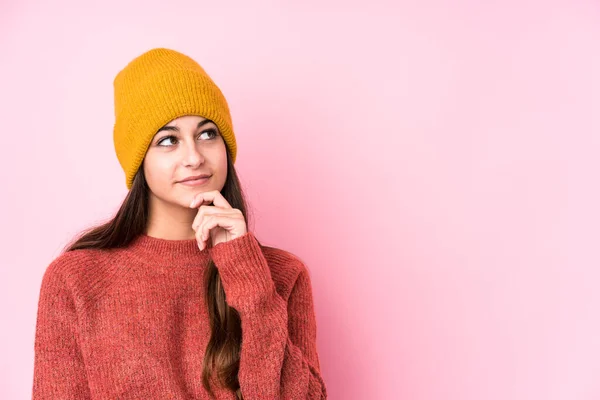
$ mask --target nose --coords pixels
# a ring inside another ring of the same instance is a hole
[[[183,161],[184,166],[195,166],[200,164],[204,162],[204,157],[198,148],[197,143],[195,143],[193,139],[186,142],[183,146],[184,150]]]

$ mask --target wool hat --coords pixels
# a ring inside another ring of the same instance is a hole
[[[231,154],[232,161],[235,162],[237,147],[228,104],[220,89],[199,64],[188,56],[172,49],[162,48],[154,48],[133,59],[114,78],[114,101],[115,121],[113,133],[114,146],[118,160],[125,173],[127,189],[131,189],[134,176],[141,165],[152,139],[159,129],[174,119],[186,115],[197,115],[213,121],[217,126]]]

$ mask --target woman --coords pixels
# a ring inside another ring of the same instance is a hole
[[[33,399],[323,399],[327,397],[316,346],[316,326],[310,278],[307,268],[299,258],[284,250],[262,245],[248,229],[245,199],[234,166],[237,149],[228,105],[220,90],[199,64],[181,52],[157,47],[135,58],[114,78],[115,106],[114,145],[129,191],[113,220],[85,232],[47,266],[41,286],[36,327]]]

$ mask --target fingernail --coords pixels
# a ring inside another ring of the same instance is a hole
[[[196,198],[194,198],[191,203],[189,207],[192,208],[193,208],[196,201]]]

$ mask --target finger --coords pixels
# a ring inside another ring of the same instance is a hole
[[[210,231],[212,228],[208,228],[204,229],[201,225],[196,232],[195,234],[199,249],[203,251],[206,246],[209,241]],[[202,221],[206,221],[206,217],[205,219]]]
[[[200,241],[206,241],[210,236],[210,230],[218,226],[228,231],[234,228],[236,222],[236,218],[234,216],[226,214],[212,214],[206,216],[203,220],[197,232],[196,231],[197,235],[200,235]]]
[[[219,207],[215,206],[201,205],[198,212],[194,219],[192,224],[192,228],[196,231],[205,216],[210,214],[221,213],[225,213],[232,212],[233,208],[226,209]]]
[[[234,217],[241,215],[243,216],[241,211],[236,208],[223,208],[215,206],[200,206],[198,213],[194,218],[194,222],[192,222],[192,229],[197,231],[201,224],[204,219],[208,215],[219,214],[226,215]]]
[[[204,192],[195,195],[190,205],[190,209],[202,204],[213,204],[216,206],[224,208],[232,208],[231,206],[223,196],[218,190],[214,190],[210,191]]]
[[[195,235],[200,250],[203,250],[206,246],[209,239],[210,231],[210,227],[207,231],[202,228],[203,225],[199,225],[196,230]],[[205,222],[208,217],[205,217],[200,223]]]
[[[196,240],[198,244],[199,249],[202,250],[206,247],[208,238],[205,238],[202,233],[202,231],[198,230],[195,234]]]
[[[192,198],[192,200],[189,206],[191,208],[196,208],[200,206],[205,204],[208,205],[212,202],[208,200],[204,200],[201,196],[198,196],[202,193],[198,193],[200,194],[195,194]]]

